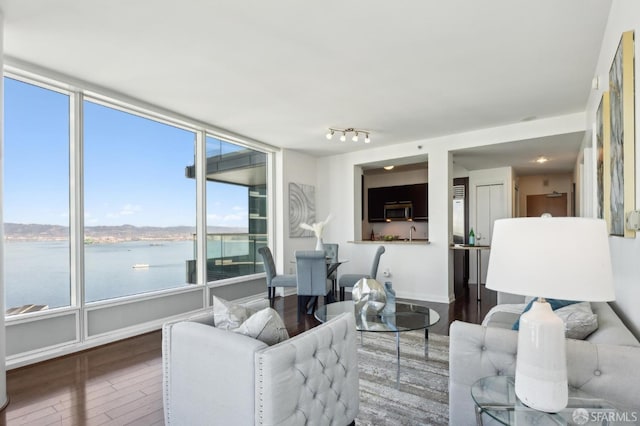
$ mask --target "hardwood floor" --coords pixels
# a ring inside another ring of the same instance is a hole
[[[161,357],[161,332],[157,331],[48,361],[8,371],[7,376],[7,387],[10,403],[0,414],[0,425],[163,425]],[[455,319],[479,323],[488,310],[496,303],[495,292],[483,291],[483,302],[476,302],[474,285],[464,295],[452,304],[418,302],[439,312],[442,320],[430,329],[433,333],[448,334],[448,325]],[[306,315],[297,323],[297,297],[277,298],[274,308],[281,314],[291,337],[319,324],[311,315]]]

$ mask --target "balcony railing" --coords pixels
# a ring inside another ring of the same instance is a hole
[[[209,282],[241,276],[264,272],[264,266],[261,257],[258,252],[259,248],[267,245],[267,234],[234,233],[228,234],[207,234],[207,282]],[[197,283],[196,274],[196,260],[187,260],[187,282],[193,284]],[[194,238],[194,259],[196,251],[196,243]]]

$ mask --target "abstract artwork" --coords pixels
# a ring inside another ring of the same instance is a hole
[[[635,231],[625,229],[625,214],[634,209],[635,203],[635,148],[634,83],[634,34],[632,30],[623,34],[612,63],[609,74],[610,118],[610,148],[607,160],[609,164],[610,188],[609,206],[610,234],[616,236],[635,237]]]
[[[610,133],[609,92],[604,92],[596,116],[596,146],[597,197],[597,217],[602,218],[606,220],[608,229],[610,229],[610,210],[604,206],[609,206],[610,200],[610,187],[611,183],[610,174],[610,165],[609,161],[604,161],[610,157]]]
[[[301,228],[300,224],[305,223],[310,224],[315,222],[315,187],[311,185],[293,183],[289,183],[289,237],[293,238],[308,237],[314,237],[313,232]]]

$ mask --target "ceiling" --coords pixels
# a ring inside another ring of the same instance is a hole
[[[512,166],[516,175],[521,176],[565,173],[573,170],[576,164],[577,155],[583,140],[584,132],[576,132],[549,137],[538,138],[466,149],[458,151],[453,151],[453,159],[454,163],[468,170],[480,170],[507,166]],[[547,162],[541,164],[535,161],[541,157],[547,158]]]
[[[327,0],[320,2],[281,0],[243,2],[187,0],[0,0],[5,19],[4,49],[9,63],[27,62],[117,92],[270,145],[294,149],[318,156],[330,155],[584,111],[612,0],[540,0],[527,2],[508,0],[406,0],[398,3],[385,0]],[[325,139],[328,127],[354,127],[371,131],[371,144]],[[456,157],[460,164],[476,156],[480,153],[475,149]],[[506,154],[497,147],[488,157]],[[575,161],[576,144],[570,144]]]

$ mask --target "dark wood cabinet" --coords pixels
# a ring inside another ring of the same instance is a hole
[[[413,211],[414,221],[428,221],[428,185],[425,183],[423,184],[410,185],[411,189],[411,198],[413,205]]]
[[[388,203],[397,203],[410,202],[413,206],[413,211],[414,221],[428,221],[428,187],[426,183],[421,184],[405,185],[384,187],[368,188],[368,222],[384,222],[384,205]]]
[[[386,187],[381,187],[377,188],[368,188],[368,222],[384,222],[384,205],[386,197]]]

